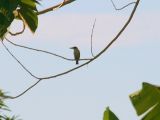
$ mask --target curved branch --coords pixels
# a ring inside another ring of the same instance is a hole
[[[133,2],[129,3],[126,5],[120,8],[117,8],[114,2],[112,1],[114,0],[111,0],[111,2],[115,10],[121,10],[129,6],[129,5],[136,4],[136,2]]]
[[[64,6],[75,1],[76,0],[64,0],[63,2],[54,6],[41,11],[37,12],[37,15],[39,15],[52,11],[56,9]]]
[[[5,99],[14,99],[18,98],[23,95],[27,92],[38,84],[41,80],[38,80],[37,82],[32,85],[24,91],[18,95],[16,96],[4,96]]]
[[[2,43],[2,44],[8,53],[21,65],[23,69],[33,77],[37,79],[40,79],[38,77],[33,74],[20,62],[12,53],[7,47],[4,43],[5,42],[1,41]]]
[[[7,98],[11,98],[12,99],[17,98],[21,96],[35,86],[41,81],[47,79],[49,79],[61,76],[71,72],[86,65],[90,63],[96,59],[109,49],[110,46],[116,41],[126,28],[128,26],[132,19],[135,12],[140,1],[141,0],[137,0],[137,1],[131,13],[131,14],[128,19],[124,25],[118,33],[111,41],[108,45],[107,43],[107,46],[100,52],[92,59],[90,61],[86,62],[83,64],[77,67],[73,68],[69,70],[53,76],[45,77],[39,79],[39,81],[38,81],[23,92],[15,97],[11,97],[11,96]]]
[[[8,30],[8,33],[13,36],[15,36],[23,33],[25,29],[25,24],[23,19],[22,18],[23,25],[23,29],[19,32],[13,33]]]
[[[65,60],[71,61],[75,61],[75,59],[73,59],[67,58],[57,54],[43,50],[33,48],[21,45],[15,43],[10,41],[10,40],[5,37],[6,41],[17,47],[19,47],[31,50],[44,53],[54,56],[61,58]],[[82,61],[90,60],[93,58],[82,58],[84,59],[79,59]]]
[[[95,57],[93,53],[93,34],[96,21],[96,20],[95,18],[94,23],[92,28],[91,37],[91,54],[94,58]]]

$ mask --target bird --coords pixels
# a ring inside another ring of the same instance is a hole
[[[69,48],[75,50],[73,51],[75,62],[76,60],[76,64],[79,64],[80,54],[80,49],[79,51],[78,47],[74,46],[74,47]]]

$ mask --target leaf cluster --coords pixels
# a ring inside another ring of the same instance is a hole
[[[0,0],[0,39],[4,40],[3,39],[4,37],[7,32],[8,27],[10,26],[14,19],[18,19],[23,21],[30,29],[33,33],[37,29],[38,23],[38,18],[36,12],[37,14],[37,9],[36,5],[40,3],[36,0]]]
[[[155,85],[149,84],[151,83],[145,83],[145,81],[142,85],[142,89],[138,91],[133,93],[130,95],[130,99],[133,105],[133,106],[135,109],[138,116],[142,115],[144,116],[140,119],[143,120],[160,120],[160,87]],[[105,110],[103,120],[118,120],[118,119],[115,115],[109,108],[109,107]]]
[[[4,102],[5,94],[1,89],[0,91],[0,120],[21,120],[16,118],[18,117],[16,116],[14,116],[10,117],[6,115],[2,115],[2,111],[10,111],[7,105],[6,106]]]

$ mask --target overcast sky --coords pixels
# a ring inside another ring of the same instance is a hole
[[[8,100],[7,104],[11,109],[13,114],[19,115],[24,120],[76,120],[102,120],[104,111],[107,106],[118,116],[120,120],[136,120],[140,119],[136,114],[128,96],[132,93],[140,89],[142,82],[148,82],[154,84],[160,84],[160,78],[159,74],[160,68],[160,57],[159,53],[160,49],[160,36],[159,32],[160,24],[160,1],[148,1],[141,1],[134,17],[130,24],[124,32],[110,49],[92,63],[80,69],[66,75],[54,79],[50,79],[40,83],[30,91],[18,99],[12,100]],[[12,37],[8,36],[9,39],[17,43],[32,47],[50,51],[66,57],[73,58],[73,51],[68,48],[74,46],[78,46],[81,52],[81,58],[87,58],[91,56],[90,49],[90,39],[92,26],[95,18],[97,19],[93,37],[93,50],[95,54],[102,50],[109,41],[111,41],[124,24],[128,17],[133,7],[133,5],[121,11],[115,11],[110,1],[102,0],[100,2],[91,0],[79,0],[58,10],[39,16],[39,26],[34,36],[27,28],[24,34],[16,37]],[[47,76],[56,74],[64,71],[76,66],[74,61],[67,61],[48,55],[14,47],[6,42],[6,44],[14,54],[32,73],[38,76]],[[16,95],[24,90],[36,81],[8,54],[0,43],[0,52],[1,60],[0,64],[1,68],[0,87],[11,95]],[[40,11],[61,1],[54,1],[52,4],[49,0],[47,0],[38,7]],[[21,24],[16,21],[13,22],[11,29],[13,31],[21,30]],[[116,6],[122,6],[131,1],[128,0],[115,0]],[[79,64],[83,64],[81,60]]]

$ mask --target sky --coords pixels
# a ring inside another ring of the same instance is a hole
[[[103,116],[103,113],[107,106],[117,115],[120,120],[139,120],[142,116],[138,117],[129,99],[129,95],[137,90],[141,89],[142,82],[147,82],[158,85],[160,84],[160,78],[159,74],[160,68],[160,58],[159,54],[160,48],[160,36],[159,32],[160,24],[159,7],[160,1],[147,1],[141,1],[133,19],[127,28],[114,44],[103,54],[97,59],[90,64],[77,70],[63,76],[57,78],[46,80],[40,83],[35,87],[24,95],[17,99],[13,100],[7,100],[6,102],[12,111],[11,114],[19,115],[24,120],[76,120],[102,120]],[[74,46],[78,46],[81,52],[81,58],[86,58],[91,57],[90,48],[90,43],[91,31],[94,20],[96,17],[96,23],[93,36],[93,50],[95,55],[106,46],[118,32],[124,24],[128,17],[133,7],[132,5],[121,11],[115,11],[110,1],[102,0],[99,2],[91,0],[80,0],[54,11],[40,16],[39,17],[39,25],[35,34],[32,34],[27,28],[23,34],[15,37],[7,36],[13,42],[35,48],[49,51],[66,57],[73,58],[73,51],[68,48]],[[60,73],[76,66],[74,61],[67,61],[48,55],[27,50],[15,47],[5,41],[7,46],[20,61],[34,74],[41,77],[44,76],[54,75]],[[0,54],[1,58],[0,67],[1,65],[0,87],[10,95],[16,95],[20,93],[35,82],[37,81],[29,75],[7,52],[0,43]],[[60,2],[61,1],[55,0],[53,3],[48,0],[42,1],[42,5],[37,8],[41,10]],[[9,29],[14,32],[20,30],[22,27],[21,23],[15,21]],[[122,6],[131,1],[128,0],[115,0],[115,4],[118,6]],[[84,62],[80,61],[80,65]]]

